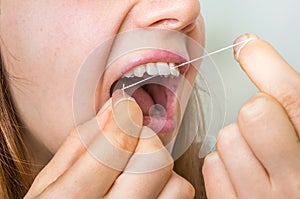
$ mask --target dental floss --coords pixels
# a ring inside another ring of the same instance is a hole
[[[213,52],[207,54],[198,58],[195,58],[195,59],[181,64],[177,66],[172,67],[171,69],[175,69],[187,64],[189,64],[193,62],[198,61],[207,57],[224,51],[232,48],[241,44],[242,44],[242,47],[240,49],[246,45],[249,41],[256,40],[256,38],[250,38],[248,39],[237,43],[220,49]]]
[[[227,50],[239,45],[241,45],[241,49],[249,42],[253,40],[256,40],[256,38],[250,38],[243,41],[228,46],[212,52],[202,56],[186,62],[176,66],[170,68],[170,70],[178,68],[187,64],[193,63],[193,62],[201,60],[210,56]],[[198,156],[199,158],[203,158],[209,153],[213,151],[215,151],[216,143],[216,137],[213,135],[206,135],[206,136],[202,145],[199,151]],[[124,94],[125,89],[128,89],[147,81],[155,77],[160,76],[158,75],[153,75],[155,76],[151,76],[144,79],[131,84],[127,86],[124,83],[122,90]],[[236,51],[236,57],[237,59],[240,53],[240,49],[237,53]],[[173,145],[171,150],[172,151],[173,149]]]
[[[235,56],[237,60],[238,60],[241,50],[242,49],[247,45],[249,41],[255,40],[258,38],[250,38],[244,41],[246,42],[242,44],[241,47],[239,47],[238,51],[237,51]]]
[[[125,94],[124,87],[125,89],[125,84],[123,83],[122,91],[123,95],[124,99],[125,98]]]
[[[187,64],[194,63],[192,62],[198,61],[205,58],[210,56],[224,51],[232,48],[239,45],[245,46],[249,41],[256,40],[256,38],[250,38],[243,41],[228,46],[212,52],[202,56],[186,62],[176,66],[172,67],[171,70],[174,69],[178,68]],[[151,76],[139,81],[134,83],[127,86],[126,87],[124,83],[123,86],[122,90],[124,93],[124,90],[128,89],[135,86],[147,81],[155,77],[160,76],[158,75],[153,75],[155,76]]]

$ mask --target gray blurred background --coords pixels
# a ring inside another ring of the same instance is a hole
[[[300,57],[298,49],[300,45],[300,1],[296,0],[245,0],[200,0],[203,14],[206,25],[206,48],[207,52],[211,52],[215,50],[226,46],[232,44],[236,37],[241,34],[250,32],[256,34],[263,39],[271,43],[292,66],[300,73]],[[227,114],[225,124],[236,121],[238,110],[257,90],[243,72],[233,58],[233,51],[230,50],[212,57],[219,69],[224,81],[227,97]]]

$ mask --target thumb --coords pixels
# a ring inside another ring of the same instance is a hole
[[[113,109],[117,110],[121,107],[115,107],[123,105],[121,108],[125,107],[129,106],[131,115],[135,115],[132,121],[141,127],[142,125],[142,116],[141,111],[136,103],[132,100],[128,103],[124,102],[120,104],[121,97],[118,95],[119,91],[113,94],[112,99],[108,100],[95,117],[83,124],[77,127],[72,131],[70,133],[49,163],[45,167],[38,175],[34,181],[27,195],[28,196],[34,196],[39,194],[47,187],[54,182],[74,165],[87,150],[90,146],[96,140],[99,141],[99,134],[104,134],[108,140],[117,147],[121,140],[125,144],[119,147],[126,147],[126,150],[133,152],[138,141],[138,137],[132,137],[121,134],[119,129],[114,117]],[[104,151],[103,146],[98,146],[97,149]],[[127,143],[133,144],[131,146]]]

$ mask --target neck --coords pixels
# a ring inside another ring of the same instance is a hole
[[[47,149],[45,145],[40,142],[35,138],[28,132],[26,132],[24,137],[24,141],[29,153],[28,155],[29,160],[27,160],[31,163],[32,167],[32,172],[34,178],[42,169],[43,169],[45,165],[47,165],[50,160],[53,156],[53,154]]]

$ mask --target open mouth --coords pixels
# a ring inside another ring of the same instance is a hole
[[[140,84],[134,86],[125,90],[125,92],[135,99],[142,111],[144,116],[143,125],[147,126],[157,133],[170,133],[174,131],[178,124],[177,120],[178,120],[179,111],[177,107],[178,103],[178,98],[176,94],[177,89],[185,72],[187,71],[188,67],[187,65],[177,68],[174,67],[184,62],[153,62],[141,64],[131,68],[124,73],[122,77],[113,83],[110,89],[111,96],[115,90],[124,88],[122,86],[128,86],[145,79],[154,76],[154,77]]]

